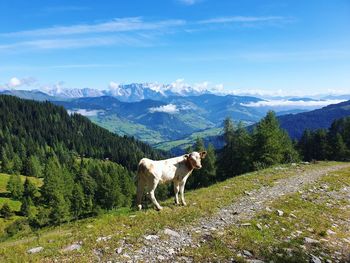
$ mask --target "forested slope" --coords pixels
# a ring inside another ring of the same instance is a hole
[[[68,152],[73,152],[80,156],[90,157],[99,159],[103,159],[107,158],[124,166],[129,169],[135,170],[138,160],[145,156],[152,158],[159,157],[159,154],[146,144],[129,137],[120,137],[94,124],[85,117],[77,114],[69,115],[63,107],[56,106],[48,102],[36,102],[27,100],[23,100],[15,97],[0,95],[0,135],[1,157],[7,154],[19,153],[19,157],[23,162],[26,157],[35,156],[40,159],[44,157],[47,152],[51,150],[57,154],[62,162]],[[11,156],[14,160],[19,159],[15,156]],[[19,172],[26,173],[19,168]]]

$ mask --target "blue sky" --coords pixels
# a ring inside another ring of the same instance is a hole
[[[280,94],[350,93],[350,1],[346,0],[292,0],[288,1],[276,0],[144,0],[112,1],[98,0],[77,1],[1,0],[0,5],[0,87],[32,88],[59,84],[69,88],[107,88],[111,81],[118,83],[145,82],[171,83],[180,79],[189,84],[223,88],[238,93],[250,92]]]

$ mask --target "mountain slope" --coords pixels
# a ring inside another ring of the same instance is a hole
[[[0,95],[0,132],[5,141],[11,138],[17,143],[11,143],[20,150],[22,144],[28,148],[33,148],[31,145],[38,147],[51,147],[58,150],[62,148],[70,151],[75,152],[81,156],[91,157],[101,159],[108,158],[130,169],[135,170],[138,160],[147,155],[152,158],[159,157],[159,153],[155,152],[151,147],[141,142],[129,137],[121,137],[110,132],[98,126],[85,117],[77,114],[69,115],[64,108],[54,105],[49,102],[39,102],[23,100],[12,96]]]
[[[5,95],[10,95],[18,97],[23,99],[27,99],[39,101],[44,101],[57,100],[57,98],[51,96],[45,93],[40,91],[30,90],[3,90],[5,91],[0,91],[0,94]]]
[[[253,108],[243,106],[240,104],[260,101],[260,99],[252,97],[236,96],[219,96],[211,94],[203,94],[205,95],[183,97],[179,96],[168,97],[162,101],[148,99],[136,102],[123,102],[114,97],[108,96],[75,99],[70,101],[56,101],[53,103],[63,106],[70,111],[80,113],[88,117],[95,122],[113,132],[135,136],[137,138],[152,144],[181,139],[195,132],[206,130],[221,126],[224,119],[229,116],[236,121],[242,121],[246,123],[253,123],[259,120],[263,114]]]
[[[286,130],[289,134],[291,138],[295,139],[299,139],[302,135],[305,129],[313,130],[323,128],[329,128],[332,122],[337,119],[348,116],[350,116],[350,100],[337,104],[329,105],[320,109],[315,110],[296,114],[291,114],[280,116],[278,116],[278,119],[282,128]]]

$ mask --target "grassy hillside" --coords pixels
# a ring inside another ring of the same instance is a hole
[[[175,148],[178,148],[184,150],[190,146],[192,146],[195,142],[197,138],[205,138],[213,136],[218,136],[222,134],[223,128],[219,127],[220,128],[213,128],[207,129],[203,131],[195,132],[189,136],[179,140],[164,142],[155,145],[155,148],[166,151],[169,151]]]
[[[12,200],[12,199],[8,197],[8,193],[6,189],[6,186],[8,181],[11,175],[0,173],[0,207],[2,207],[4,203],[6,203],[10,206],[11,210],[16,212],[20,210],[21,205],[21,201]],[[7,220],[0,218],[0,232],[1,234],[6,226],[7,226],[17,219],[21,217],[18,216],[13,216],[11,219]],[[29,177],[29,179],[39,188],[42,184],[42,179],[37,178],[33,177]],[[26,177],[21,175],[21,179],[24,184],[24,182]]]
[[[249,257],[280,262],[349,262],[350,258],[350,201],[349,197],[350,175],[350,170],[342,170],[330,174],[324,177],[315,184],[308,185],[296,193],[287,195],[273,201],[266,210],[258,213],[251,220],[245,221],[245,225],[236,224],[213,236],[202,247],[195,249],[188,249],[184,254],[192,257],[196,262],[219,261],[223,262],[233,259],[238,262],[244,262]],[[279,215],[276,211],[282,211],[284,215]],[[320,261],[316,261],[316,256]],[[312,257],[315,261],[310,261]]]
[[[19,234],[5,241],[0,244],[0,261],[8,262],[31,261],[39,261],[45,259],[50,261],[54,259],[75,261],[79,259],[79,262],[88,262],[96,260],[96,251],[100,251],[100,257],[105,260],[115,256],[115,249],[120,247],[123,242],[126,247],[132,247],[136,250],[139,246],[143,245],[142,236],[146,234],[154,234],[166,227],[174,229],[188,225],[189,223],[194,224],[201,218],[212,215],[221,208],[230,204],[248,192],[266,186],[273,186],[277,180],[298,175],[301,171],[305,172],[337,165],[335,162],[324,162],[312,165],[289,165],[274,167],[233,178],[209,187],[185,193],[189,205],[184,207],[173,206],[173,199],[163,202],[164,209],[161,213],[151,209],[140,212],[124,209],[118,209],[94,219],[87,219],[65,224],[60,227],[45,228],[24,237]],[[69,245],[78,243],[82,245],[79,251],[64,252],[62,249]],[[29,249],[41,245],[44,249],[41,253],[30,255],[25,252]],[[249,248],[250,242],[254,242],[255,235],[247,236],[248,242],[240,244]],[[349,173],[344,173],[340,179],[349,183]],[[301,209],[300,212],[294,212],[298,215],[303,213],[303,208],[296,205],[295,210]],[[324,207],[314,207],[318,211]],[[335,180],[335,184],[339,185],[339,181]],[[101,241],[101,237],[105,237],[105,241]],[[304,223],[300,219],[300,224]],[[211,257],[216,257],[212,253]],[[289,227],[293,227],[292,223]]]
[[[135,123],[124,118],[119,117],[115,114],[112,114],[108,116],[91,116],[89,117],[91,121],[108,130],[114,133],[122,136],[126,135],[129,136],[133,136],[152,145],[153,144],[158,143],[165,140],[165,139],[158,131],[152,130],[141,124]]]

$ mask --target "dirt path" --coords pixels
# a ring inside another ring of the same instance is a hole
[[[224,230],[227,226],[250,219],[255,215],[255,213],[261,211],[267,207],[269,203],[284,195],[296,192],[303,187],[316,181],[323,176],[331,172],[350,167],[349,163],[335,166],[324,168],[302,173],[288,178],[276,181],[273,186],[264,186],[257,190],[248,193],[244,196],[238,199],[232,204],[223,208],[216,214],[209,218],[202,218],[196,225],[192,225],[181,229],[165,229],[156,235],[145,235],[140,242],[144,244],[141,249],[135,251],[131,250],[125,250],[116,261],[139,262],[157,262],[161,261],[170,262],[191,262],[191,259],[179,256],[179,252],[186,247],[196,247],[200,245],[200,240],[205,238],[215,232]],[[198,235],[201,238],[193,238]]]

